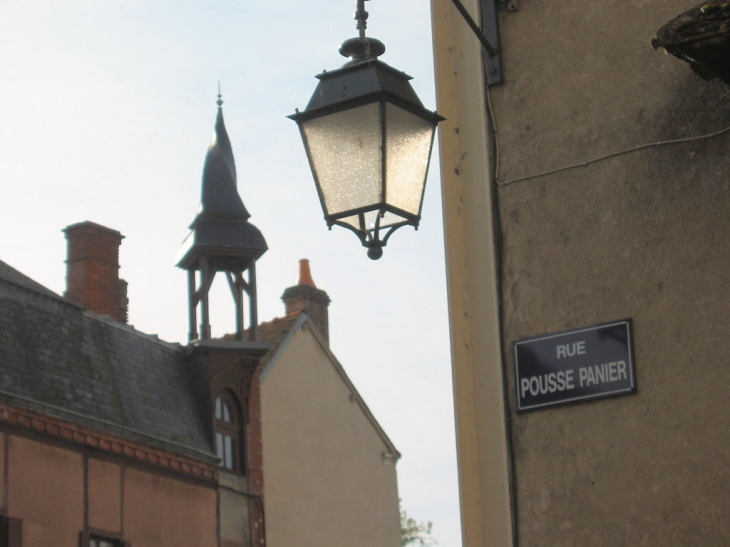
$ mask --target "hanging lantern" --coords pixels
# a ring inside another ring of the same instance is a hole
[[[341,68],[317,75],[319,83],[306,109],[289,117],[298,123],[328,227],[338,225],[352,230],[367,249],[370,259],[379,259],[388,239],[398,227],[410,225],[418,229],[429,161],[437,123],[444,119],[425,108],[410,85],[410,76],[377,59],[385,50],[383,42],[364,36],[366,13],[363,8],[363,0],[358,0],[357,18],[360,37],[346,40],[340,48],[340,54],[351,59]]]

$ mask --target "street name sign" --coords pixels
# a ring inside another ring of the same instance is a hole
[[[538,409],[556,405],[637,392],[633,354],[632,324],[630,318],[609,323],[566,331],[514,342],[514,355],[517,398],[517,408],[518,412]]]

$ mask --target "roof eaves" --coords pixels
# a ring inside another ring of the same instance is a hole
[[[127,427],[53,405],[0,390],[0,399],[15,406],[57,417],[70,422],[100,430],[114,435],[146,444],[172,452],[214,464],[219,464],[219,459],[214,454],[197,449],[193,447],[172,441],[157,438],[136,429]]]
[[[260,382],[263,382],[295,334],[298,332],[308,319],[307,315],[303,313],[299,313],[294,320],[284,336],[263,359],[264,365],[260,377]],[[292,321],[291,318],[283,318],[286,320]]]

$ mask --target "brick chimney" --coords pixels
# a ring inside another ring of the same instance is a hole
[[[127,283],[119,278],[119,249],[123,236],[118,231],[88,221],[72,225],[64,229],[68,243],[67,268],[67,283],[66,298],[95,313],[106,316],[123,323],[127,323]]]
[[[297,285],[286,289],[282,297],[285,304],[287,315],[301,311],[307,314],[314,323],[327,342],[329,342],[328,317],[328,307],[330,300],[326,292],[316,287],[312,279],[308,259],[303,259],[299,261],[300,266],[299,270],[299,281]]]

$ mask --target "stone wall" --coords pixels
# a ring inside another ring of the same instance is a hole
[[[496,247],[501,266],[503,335],[518,545],[540,545],[718,545],[730,543],[730,525],[723,515],[730,504],[730,489],[727,478],[730,367],[730,328],[727,317],[730,306],[730,178],[730,133],[711,138],[642,148],[591,162],[597,158],[649,144],[713,133],[730,125],[730,88],[717,81],[703,81],[684,63],[653,50],[649,43],[659,27],[692,5],[679,1],[610,0],[596,3],[570,1],[552,4],[523,0],[516,11],[500,11],[505,84],[490,89],[499,143],[498,208],[501,239]],[[511,346],[516,340],[625,318],[633,319],[638,392],[631,395],[517,414]]]

